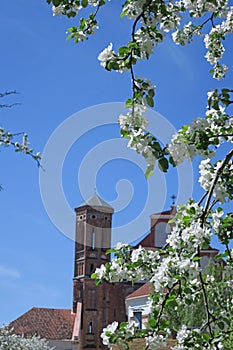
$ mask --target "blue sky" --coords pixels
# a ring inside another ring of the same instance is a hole
[[[42,176],[44,180],[42,192],[48,194],[56,217],[65,223],[65,232],[61,232],[51,220],[42,202],[38,168],[30,158],[16,153],[9,149],[1,149],[1,171],[0,182],[4,189],[0,194],[1,218],[0,264],[0,324],[9,322],[34,306],[70,308],[72,301],[72,287],[74,244],[70,238],[74,232],[73,209],[84,200],[84,195],[91,195],[95,189],[105,200],[115,204],[118,209],[113,221],[114,226],[119,228],[113,242],[137,238],[149,229],[149,215],[159,210],[168,209],[171,203],[171,195],[180,193],[179,200],[183,200],[192,193],[197,199],[202,191],[195,185],[192,189],[192,180],[186,178],[187,164],[179,171],[173,170],[165,177],[157,171],[148,184],[143,175],[144,162],[127,149],[125,140],[120,139],[116,120],[123,103],[130,95],[130,74],[108,73],[101,68],[97,59],[99,53],[112,41],[115,48],[124,43],[130,30],[126,20],[119,20],[120,6],[115,2],[108,3],[101,13],[101,26],[96,35],[84,43],[77,45],[66,41],[66,29],[74,23],[62,17],[54,18],[45,1],[16,0],[2,0],[0,17],[1,69],[1,91],[16,90],[19,94],[5,99],[4,103],[17,102],[21,104],[10,109],[0,109],[0,124],[13,132],[28,132],[31,145],[37,151],[43,151],[53,132],[61,138],[48,159],[49,164],[63,163],[59,173],[51,173],[55,180],[59,178],[66,203],[67,217],[62,211],[62,205],[57,199],[57,191],[46,178],[49,171]],[[156,87],[156,107],[158,124],[152,122],[152,131],[159,134],[164,143],[172,127],[177,128],[203,113],[206,103],[206,92],[213,87],[221,87],[221,83],[212,80],[208,73],[210,68],[204,57],[205,49],[200,40],[188,47],[180,48],[167,39],[161,47],[156,48],[155,53],[149,62],[138,64],[137,75],[149,76]],[[68,120],[76,122],[72,132],[74,139],[61,160],[65,142],[69,144],[69,132],[62,134]],[[225,56],[225,61],[232,63],[232,39],[225,42],[229,51]],[[144,229],[135,225],[134,219],[140,217]],[[223,84],[229,87],[232,80],[232,72]],[[197,178],[196,165],[194,161],[194,183]],[[148,198],[149,204],[147,210],[143,212]],[[151,119],[156,112],[151,112]],[[96,158],[100,164],[95,165]],[[120,150],[119,156],[115,151]]]

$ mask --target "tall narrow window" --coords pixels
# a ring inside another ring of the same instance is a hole
[[[88,332],[89,334],[93,334],[93,327],[92,322],[89,323]]]
[[[95,248],[95,233],[93,230],[92,235],[92,250],[96,249]]]

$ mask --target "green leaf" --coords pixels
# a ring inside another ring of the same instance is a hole
[[[190,214],[195,215],[196,211],[195,207],[191,207],[186,211]]]
[[[128,324],[127,322],[122,322],[119,327],[120,330],[124,330]]]
[[[132,106],[132,99],[130,98],[126,100],[124,107],[127,108],[131,108]]]
[[[84,8],[88,6],[88,0],[82,0],[81,4],[83,8]]]
[[[202,335],[205,340],[208,341],[210,340],[210,335],[206,333],[205,333]]]
[[[226,250],[226,252],[216,255],[215,258],[217,260],[219,260],[228,256],[228,252]]]
[[[70,11],[72,12],[67,13],[67,17],[70,18],[72,18],[76,16],[76,12],[74,11]]]
[[[149,107],[154,107],[154,101],[152,97],[148,95],[146,97],[146,101]]]
[[[192,259],[193,262],[199,261],[203,258],[199,257],[197,257],[197,256]]]
[[[155,93],[153,89],[150,89],[148,92],[149,96],[153,98],[155,94]]]
[[[109,61],[107,64],[107,69],[110,70],[118,70],[119,69],[119,65],[117,61]]]
[[[153,329],[156,325],[157,323],[155,319],[154,318],[150,318],[148,322],[149,326]]]
[[[176,163],[175,163],[173,158],[170,156],[169,159],[170,164],[174,167],[176,167]]]
[[[115,250],[114,248],[110,248],[112,249],[108,249],[106,252],[106,254],[110,254],[116,251]]]
[[[61,1],[59,0],[52,0],[53,5],[57,7],[58,6],[60,5]]]
[[[168,166],[168,161],[167,159],[163,157],[164,158],[160,158],[158,161],[158,165],[161,171],[166,172],[167,172],[169,165]]]
[[[148,165],[145,172],[145,176],[147,179],[150,178],[150,177],[153,173],[154,169],[154,165]]]
[[[120,132],[121,136],[125,138],[129,138],[127,139],[131,138],[129,136],[129,131],[121,129]]]
[[[221,321],[217,323],[219,328],[222,330],[226,327],[225,326],[224,322],[221,322]]]
[[[119,48],[118,51],[120,55],[120,56],[124,56],[129,54],[129,48],[127,46],[123,46]]]
[[[71,40],[69,39],[73,38],[74,34],[72,33],[70,34],[66,37],[66,41]]]
[[[120,17],[121,18],[123,18],[127,13],[127,11],[122,11]]]

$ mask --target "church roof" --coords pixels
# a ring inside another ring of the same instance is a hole
[[[85,206],[97,207],[108,208],[113,210],[113,208],[99,196],[95,193],[94,195],[89,198],[84,202],[77,207],[79,208]]]
[[[153,290],[153,287],[151,283],[149,282],[146,283],[141,286],[143,287],[141,287],[132,293],[127,296],[126,299],[129,300],[127,299],[132,299],[144,296],[148,296]]]
[[[72,339],[72,335],[75,318],[75,314],[72,313],[70,309],[64,309],[42,308],[34,307],[28,311],[18,318],[10,323],[10,327],[12,327],[15,334],[22,335],[29,337],[35,335],[39,336],[48,340],[67,340]]]

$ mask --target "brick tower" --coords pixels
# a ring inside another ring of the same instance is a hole
[[[108,308],[107,287],[106,282],[97,287],[94,280],[90,276],[100,265],[110,261],[110,256],[105,253],[111,246],[111,228],[113,209],[95,193],[94,195],[75,209],[76,215],[76,232],[75,253],[74,276],[73,306],[73,310],[80,318],[78,335],[79,345],[79,349],[89,348],[102,349],[102,343],[100,338],[100,334],[107,321],[107,315],[105,315]]]
[[[142,285],[137,283],[133,287],[131,283],[116,283],[112,284],[104,282],[96,286],[95,280],[91,279],[91,275],[97,267],[110,261],[110,255],[105,253],[111,246],[111,232],[113,208],[96,194],[94,195],[75,209],[76,215],[76,231],[75,254],[74,270],[73,289],[73,311],[76,315],[75,334],[75,338],[78,342],[78,350],[90,348],[95,349],[106,349],[107,347],[103,345],[100,335],[104,327],[116,320],[120,322],[126,321],[125,300],[126,295],[131,293]]]

